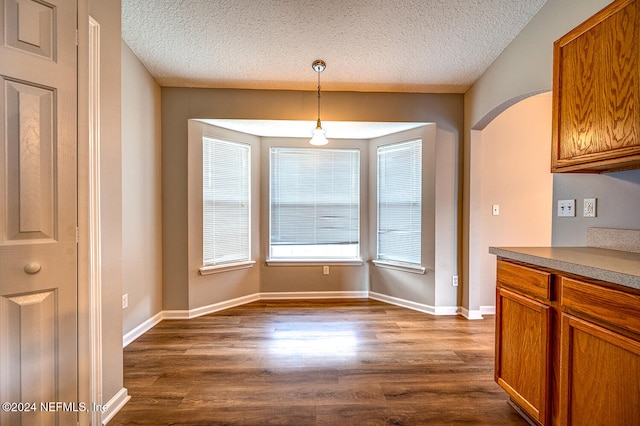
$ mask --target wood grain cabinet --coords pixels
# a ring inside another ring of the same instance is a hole
[[[561,278],[562,297],[561,302],[563,309],[561,324],[560,401],[561,425],[637,425],[640,421],[640,340],[640,297],[612,289],[600,287],[580,280]]]
[[[495,380],[510,396],[512,401],[530,417],[542,424],[547,424],[549,415],[551,341],[550,274],[507,262],[498,261],[497,281],[496,320]]]
[[[640,167],[640,13],[639,0],[617,0],[554,43],[552,163],[551,172],[606,172]]]
[[[557,271],[528,266],[499,259],[497,266],[496,345],[495,380],[506,390],[515,406],[534,423],[560,425],[637,425],[640,417],[640,291],[634,289],[568,275]]]

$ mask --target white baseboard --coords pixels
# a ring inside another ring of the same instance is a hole
[[[480,309],[481,315],[495,315],[496,313],[496,307],[494,306],[480,306]]]
[[[460,316],[461,315],[464,317],[469,320],[480,320],[484,319],[482,315],[482,311],[480,310],[469,310],[465,308],[461,307],[459,309]]]
[[[189,319],[224,310],[260,300],[259,294],[250,295],[237,298],[193,309],[189,310]]]
[[[379,293],[367,291],[324,291],[322,292],[273,292],[257,293],[189,310],[165,310],[155,315],[124,335],[123,340],[123,347],[125,347],[148,331],[164,319],[170,320],[175,319],[190,319],[235,307],[260,300],[330,299],[353,298],[369,298],[436,316],[453,315],[461,315],[470,320],[483,319],[483,315],[495,315],[495,306],[481,306],[479,310],[469,310],[463,307],[451,306],[433,306],[419,303]]]
[[[189,310],[169,310],[163,311],[163,319],[190,319],[216,312],[239,306],[256,301],[260,300],[260,296],[258,293],[249,295],[238,298],[212,304]]]
[[[106,407],[107,407],[106,411],[102,413],[102,425],[107,425],[108,423],[121,409],[130,399],[132,397],[128,393],[127,389],[123,387],[119,392],[118,392],[107,402]]]
[[[164,317],[163,312],[159,312],[159,313],[150,318],[124,335],[123,338],[123,348],[127,346],[141,336],[160,322]]]
[[[369,292],[369,297],[372,299],[395,305],[403,307],[425,313],[436,316],[447,315],[458,315],[458,306],[441,306],[437,307],[394,297],[374,292]]]
[[[260,300],[284,300],[307,299],[330,299],[353,298],[369,298],[369,291],[324,291],[322,292],[275,292],[259,293]]]
[[[279,292],[257,293],[230,300],[209,305],[189,310],[172,310],[162,311],[163,319],[189,319],[216,312],[239,306],[256,301],[263,300],[313,299],[346,298],[368,298],[368,291],[344,291],[342,292]]]

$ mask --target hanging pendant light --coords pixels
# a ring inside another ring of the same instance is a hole
[[[317,72],[318,76],[318,113],[317,126],[313,132],[313,136],[310,141],[310,145],[326,145],[328,142],[321,125],[320,114],[320,73],[326,69],[326,63],[322,60],[315,60],[312,64],[312,68]]]

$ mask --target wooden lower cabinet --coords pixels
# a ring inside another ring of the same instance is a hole
[[[500,287],[497,291],[497,303],[496,340],[495,380],[510,396],[517,405],[528,413],[530,417],[543,424],[547,423],[549,394],[551,331],[551,310],[549,306]]]
[[[640,291],[633,289],[566,275],[552,270],[544,270],[499,259],[498,264],[496,302],[496,342],[495,381],[510,394],[511,399],[530,420],[541,425],[640,425]],[[546,281],[549,288],[547,293],[539,291]]]
[[[561,277],[559,281],[561,289],[560,303],[562,310],[560,337],[561,356],[560,361],[560,420],[562,425],[640,425],[640,325],[640,294],[602,286],[580,279]]]
[[[560,403],[561,425],[640,425],[640,343],[622,335],[571,315],[563,314],[562,319]]]

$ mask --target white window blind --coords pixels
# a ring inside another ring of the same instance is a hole
[[[383,260],[417,265],[421,264],[421,229],[422,171],[422,140],[416,140],[378,147],[377,152],[378,209],[377,240],[377,258]]]
[[[272,148],[270,154],[270,258],[275,259],[280,258],[303,259],[354,259],[359,257],[360,189],[360,151],[352,149],[276,148]]]
[[[203,261],[205,266],[214,266],[250,260],[250,225],[251,221],[250,212],[250,146],[245,144],[218,140],[204,137],[203,142]]]

